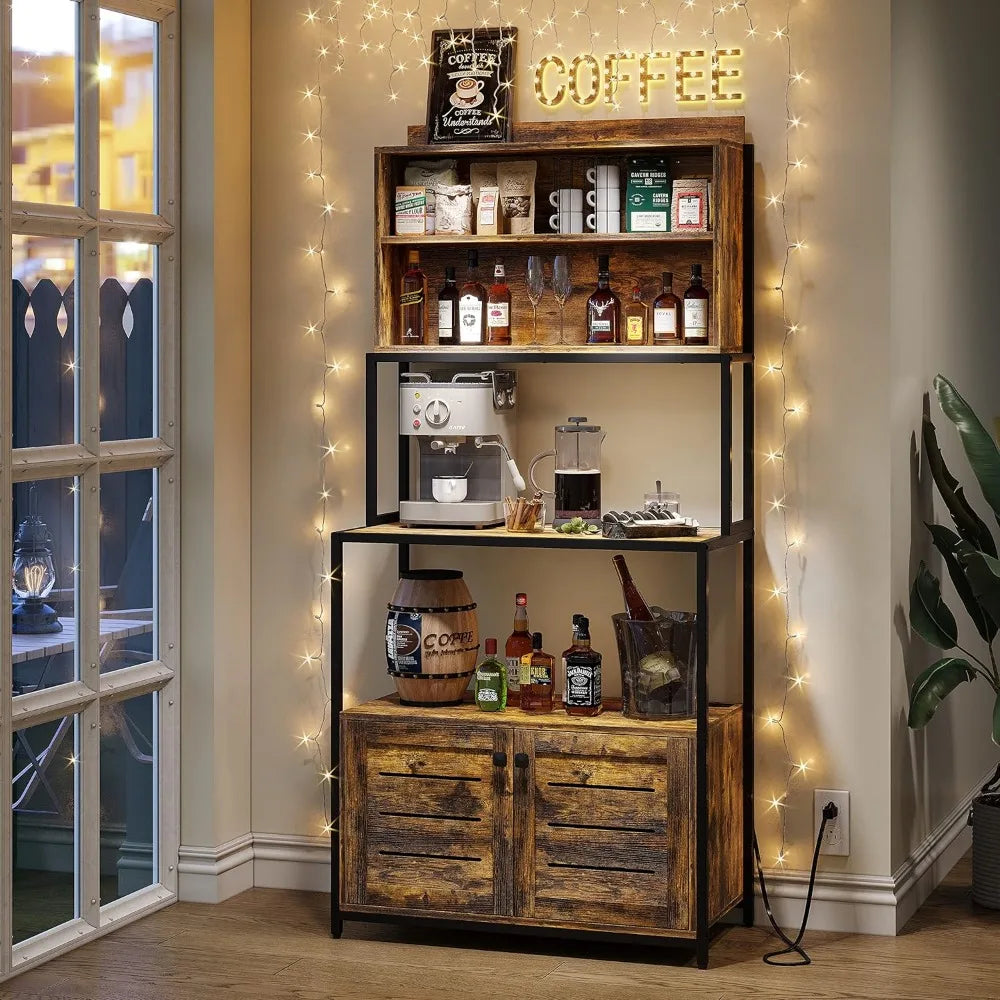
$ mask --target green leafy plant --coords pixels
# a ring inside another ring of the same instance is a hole
[[[954,530],[939,524],[927,524],[935,547],[941,555],[956,591],[987,650],[981,658],[960,644],[956,618],[942,597],[940,580],[921,562],[911,588],[909,616],[912,629],[931,645],[949,654],[933,663],[916,678],[911,688],[908,724],[913,729],[925,727],[943,701],[959,685],[980,676],[992,687],[995,701],[992,722],[992,740],[1000,745],[1000,677],[994,645],[1000,621],[1000,561],[997,546],[990,528],[971,506],[960,483],[950,472],[939,449],[935,426],[925,415],[922,429],[923,457],[952,519]],[[1000,447],[949,380],[938,374],[933,385],[942,410],[957,429],[967,458],[983,495],[1000,524]]]

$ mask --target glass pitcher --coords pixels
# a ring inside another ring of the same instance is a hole
[[[531,461],[529,477],[535,489],[554,496],[554,526],[558,527],[578,516],[588,523],[601,524],[601,477],[600,450],[605,436],[600,426],[587,423],[587,417],[570,417],[567,424],[555,427],[555,449],[539,454]],[[555,474],[554,491],[545,490],[535,481],[535,468],[538,463],[550,456],[555,459]]]

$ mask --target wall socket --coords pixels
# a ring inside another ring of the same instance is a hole
[[[814,789],[814,834],[818,834],[822,820],[823,808],[831,801],[837,806],[838,815],[826,824],[820,849],[820,854],[838,856],[848,856],[850,852],[850,795],[849,791],[819,789]]]

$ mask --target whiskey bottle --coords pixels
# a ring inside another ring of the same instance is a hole
[[[440,345],[449,346],[459,344],[458,330],[459,318],[459,295],[456,284],[454,267],[448,266],[445,270],[445,283],[438,294],[438,341]]]
[[[653,301],[653,345],[679,345],[682,341],[682,302],[673,292],[673,272],[662,272],[662,293]]]
[[[626,303],[623,309],[625,334],[625,344],[632,346],[644,345],[647,341],[648,308],[642,300],[642,289],[637,281],[632,290],[631,302]]]
[[[620,316],[620,300],[610,287],[609,255],[600,255],[598,281],[597,288],[587,301],[587,344],[620,344],[619,326]]]
[[[637,621],[653,621],[654,617],[634,582],[632,578],[624,557],[620,555],[615,555],[612,560],[620,580],[627,612],[630,619]]]
[[[475,699],[478,708],[483,711],[502,711],[506,708],[507,694],[506,665],[497,657],[497,639],[488,637],[485,641],[485,658],[477,668],[475,676]]]
[[[548,713],[552,711],[553,703],[552,695],[553,683],[554,657],[542,650],[542,634],[537,632],[532,634],[532,651],[522,655],[520,669],[520,706],[523,711],[531,713]]]
[[[427,278],[420,268],[419,251],[411,249],[408,253],[408,265],[401,282],[400,310],[401,316],[400,345],[422,345],[426,344],[427,314]]]
[[[504,265],[498,261],[495,266],[493,285],[489,288],[487,307],[487,343],[493,345],[511,345],[511,292],[506,282]]]
[[[506,641],[505,652],[507,666],[508,698],[512,705],[517,705],[519,697],[519,683],[521,657],[526,653],[530,653],[532,647],[527,608],[527,594],[517,593],[515,600],[515,608],[513,624],[513,631]]]
[[[709,341],[709,294],[703,285],[701,264],[692,264],[691,283],[685,293],[683,307],[683,336],[685,345],[707,345]]]
[[[563,651],[561,658],[559,684],[560,694],[564,707],[566,703],[567,689],[567,658],[571,651],[575,648],[577,641],[577,629],[579,622],[584,616],[580,614],[574,614],[572,618],[572,639],[571,646]]]
[[[596,716],[602,712],[602,655],[591,648],[589,629],[589,620],[584,616],[580,616],[575,631],[574,645],[566,658],[567,685],[565,703],[566,713],[572,716]]]
[[[487,293],[477,275],[478,263],[478,250],[470,249],[468,253],[468,271],[467,278],[459,292],[459,343],[464,344],[483,344],[485,339],[486,307]]]

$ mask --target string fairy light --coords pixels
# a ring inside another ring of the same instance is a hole
[[[466,27],[511,28],[514,14],[521,20],[539,104],[553,108],[568,96],[581,107],[595,106],[604,91],[605,107],[620,113],[619,85],[628,79],[619,64],[631,58],[639,68],[640,104],[648,104],[650,85],[668,76],[651,69],[654,60],[672,60],[677,108],[701,112],[709,100],[699,89],[688,94],[687,83],[706,82],[705,60],[712,103],[745,100],[740,71],[727,61],[743,53],[740,47],[718,41],[723,19],[737,13],[740,24],[725,23],[728,35],[740,30],[747,40],[781,47],[785,72],[781,182],[761,198],[765,211],[774,213],[784,246],[779,275],[770,283],[781,325],[776,348],[762,370],[778,401],[780,435],[763,453],[760,466],[774,479],[773,496],[763,516],[779,525],[784,547],[775,581],[765,588],[767,602],[780,606],[784,630],[781,688],[775,706],[762,717],[762,730],[779,733],[783,780],[776,790],[758,793],[763,818],[774,812],[777,824],[776,867],[784,867],[793,857],[787,841],[787,818],[796,783],[816,769],[812,759],[791,751],[786,724],[792,696],[806,687],[804,626],[792,624],[792,559],[801,553],[805,540],[789,483],[794,425],[808,413],[806,401],[792,393],[791,347],[805,328],[790,316],[791,266],[793,257],[801,260],[809,245],[800,233],[791,233],[793,183],[809,166],[797,143],[808,126],[794,100],[795,89],[808,83],[808,76],[793,60],[792,7],[803,0],[786,0],[784,21],[767,31],[752,14],[757,0],[616,0],[601,12],[615,15],[614,55],[596,55],[600,32],[592,22],[592,0],[474,0],[471,13],[452,14],[452,0],[438,0],[436,13],[427,14],[428,0],[359,0],[360,20],[350,41],[340,29],[342,0],[313,1],[302,17],[314,53],[312,81],[298,90],[299,99],[313,110],[313,117],[301,141],[311,160],[304,176],[305,196],[316,206],[315,231],[302,249],[306,261],[317,268],[323,296],[320,312],[303,326],[322,358],[321,384],[318,401],[319,468],[318,511],[310,526],[317,549],[312,568],[314,603],[307,650],[295,653],[300,669],[315,675],[322,688],[323,707],[318,721],[295,738],[298,745],[314,761],[324,798],[322,832],[332,833],[330,798],[338,775],[323,744],[329,729],[329,683],[325,670],[328,639],[324,608],[339,568],[326,566],[334,462],[350,445],[329,438],[327,423],[330,379],[341,374],[347,363],[332,356],[327,330],[328,311],[337,291],[328,274],[327,255],[337,203],[327,196],[325,115],[327,104],[324,83],[344,69],[348,48],[365,59],[386,61],[386,101],[391,104],[413,88],[412,75],[433,65],[428,30],[450,31],[453,44],[462,38],[455,33]],[[622,18],[649,17],[649,46],[646,52],[622,49]],[[583,28],[586,39],[575,58],[563,52],[559,23]],[[535,61],[535,44],[550,39],[556,50]],[[682,32],[700,43],[676,49],[672,43]],[[774,746],[768,742],[758,752],[769,755]]]

